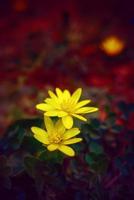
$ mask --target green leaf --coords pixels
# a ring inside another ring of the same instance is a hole
[[[90,145],[89,149],[90,147],[90,152],[92,152],[96,154],[102,154],[103,152],[103,147],[99,144],[95,142],[91,142]]]
[[[57,164],[55,163],[59,164],[63,164],[62,163],[64,159],[64,156],[61,152],[57,151],[55,151],[51,152],[46,149],[40,154],[39,159],[47,162],[51,164]]]
[[[90,125],[91,125],[93,129],[98,129],[100,126],[100,121],[97,119],[92,119]]]
[[[101,125],[99,121],[94,119],[92,119],[90,124],[86,124],[82,126],[81,131],[83,135],[83,136],[88,144],[89,144],[92,139],[98,140],[98,138],[99,140],[101,136],[100,133],[100,127]]]
[[[95,139],[100,139],[101,136],[97,133],[89,132],[89,134],[90,138]]]
[[[98,157],[97,161],[92,164],[91,165],[90,167],[92,171],[94,171],[96,173],[101,174],[105,174],[106,170],[107,170],[108,164],[106,157],[103,155],[102,155]]]
[[[87,154],[86,154],[85,158],[86,162],[90,165],[94,163],[95,161],[93,157],[91,156],[93,155]]]
[[[85,159],[87,163],[90,167],[90,170],[95,173],[100,174],[104,174],[106,172],[108,165],[108,161],[105,155],[103,154],[97,155],[93,153],[89,153],[91,154],[86,154]]]
[[[17,150],[20,146],[22,142],[24,137],[25,131],[24,129],[20,127],[15,127],[17,128],[13,131],[15,132],[13,137],[10,139],[10,143],[9,146],[15,150]]]
[[[24,158],[24,167],[26,171],[32,178],[36,178],[36,176],[38,169],[37,171],[38,162],[41,162],[39,160],[32,156],[28,156]]]
[[[24,171],[24,158],[27,154],[26,152],[22,151],[16,151],[18,152],[14,152],[14,153],[10,155],[8,159],[9,165],[10,166],[12,170],[12,174],[10,175],[15,176],[16,176]]]
[[[1,139],[0,144],[0,148],[4,151],[16,150],[19,149],[20,146],[23,140],[25,133],[25,129],[22,127],[16,124],[12,126],[7,130],[7,131],[3,138]]]
[[[44,186],[45,178],[44,174],[46,173],[47,175],[47,170],[44,163],[38,159],[32,156],[29,156],[25,158],[24,161],[24,166],[26,171],[29,175],[30,176],[34,179],[35,184],[37,191],[39,195],[40,196],[43,190]]]
[[[83,143],[75,143],[77,144],[72,144],[72,147],[75,151],[77,155],[79,154],[84,150],[85,146]]]
[[[42,144],[43,143],[41,143],[34,138],[35,137],[29,136],[25,136],[23,142],[21,146],[21,150],[22,149],[30,153],[31,154],[38,154],[46,149],[45,148]]]
[[[41,124],[42,126],[43,120],[39,118],[34,118],[36,119],[24,119],[16,121],[15,124],[19,125],[20,126],[26,128],[24,129],[28,129],[32,127],[33,126],[39,126],[40,128]]]

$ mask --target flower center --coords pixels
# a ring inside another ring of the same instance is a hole
[[[65,99],[61,104],[61,109],[66,112],[69,113],[71,113],[73,109],[73,107],[69,101],[65,101]]]
[[[60,143],[62,139],[60,135],[58,134],[60,133],[52,133],[49,135],[49,139],[50,143],[52,143],[56,144]]]

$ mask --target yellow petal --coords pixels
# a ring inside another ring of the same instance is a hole
[[[54,102],[53,99],[49,98],[46,98],[44,101],[48,104],[50,104],[52,107]]]
[[[62,121],[64,126],[66,126],[64,127],[68,129],[72,128],[73,124],[73,118],[70,116],[64,116],[66,117],[62,117]]]
[[[50,151],[56,151],[54,150],[58,149],[58,144],[51,144],[47,146],[47,149]]]
[[[50,89],[48,92],[51,98],[55,99],[56,101],[57,97]]]
[[[53,104],[54,107],[59,108],[61,106],[59,104],[61,103],[62,99],[59,98],[61,97],[57,97],[53,92],[49,90],[48,92],[50,96],[52,101],[53,101],[54,105]]]
[[[59,98],[62,98],[63,94],[61,90],[62,89],[56,88],[56,93]]]
[[[73,103],[77,103],[80,98],[82,91],[82,89],[80,88],[76,90],[72,95],[71,99]]]
[[[86,118],[80,115],[76,114],[72,114],[73,116],[81,120],[86,122],[88,120]]]
[[[66,145],[70,144],[74,144],[82,141],[82,138],[74,138],[70,139],[65,141],[64,140],[62,144]]]
[[[64,90],[63,95],[64,99],[67,100],[71,97],[70,92],[68,90]]]
[[[80,113],[90,113],[94,112],[98,110],[98,108],[94,107],[82,107],[84,108],[80,108],[76,111],[74,112],[79,114]]]
[[[46,117],[47,116],[52,116],[50,117],[57,116],[58,116],[58,114],[57,110],[51,110],[53,111],[49,111],[45,112]]]
[[[68,115],[69,114],[64,111],[57,111],[58,118],[59,117],[63,117]]]
[[[48,135],[46,131],[40,128],[36,127],[32,127],[31,129],[34,134],[34,138],[38,140],[40,142],[44,144],[49,144]]]
[[[47,111],[52,110],[52,106],[44,103],[40,103],[42,104],[38,104],[37,103],[36,108],[43,111]]]
[[[62,135],[64,134],[65,130],[65,128],[63,124],[61,119],[57,121],[55,125],[55,129],[58,130],[56,131]]]
[[[54,129],[54,125],[53,122],[49,117],[45,116],[44,115],[44,120],[47,131],[50,132]]]
[[[76,104],[75,109],[77,109],[84,106],[92,101],[90,100],[84,100]]]
[[[67,155],[72,157],[75,156],[75,152],[72,148],[65,145],[60,145],[58,148],[60,151]]]
[[[63,138],[63,140],[66,140],[75,136],[79,134],[80,132],[81,131],[77,128],[73,128],[68,130],[64,133]]]
[[[61,108],[59,103],[57,98],[56,100],[52,98],[53,99],[49,98],[47,98],[46,97],[45,102],[50,105],[53,109],[60,109]]]

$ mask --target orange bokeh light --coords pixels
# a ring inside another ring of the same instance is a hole
[[[103,42],[102,40],[101,46],[101,49],[108,55],[110,56],[114,56],[118,55],[124,50],[125,46],[125,45],[124,41],[119,38],[115,36],[112,36],[105,38]]]

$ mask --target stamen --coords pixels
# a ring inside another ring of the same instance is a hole
[[[62,140],[61,136],[57,133],[52,133],[49,135],[49,139],[50,143],[52,143],[57,144],[61,142]]]

